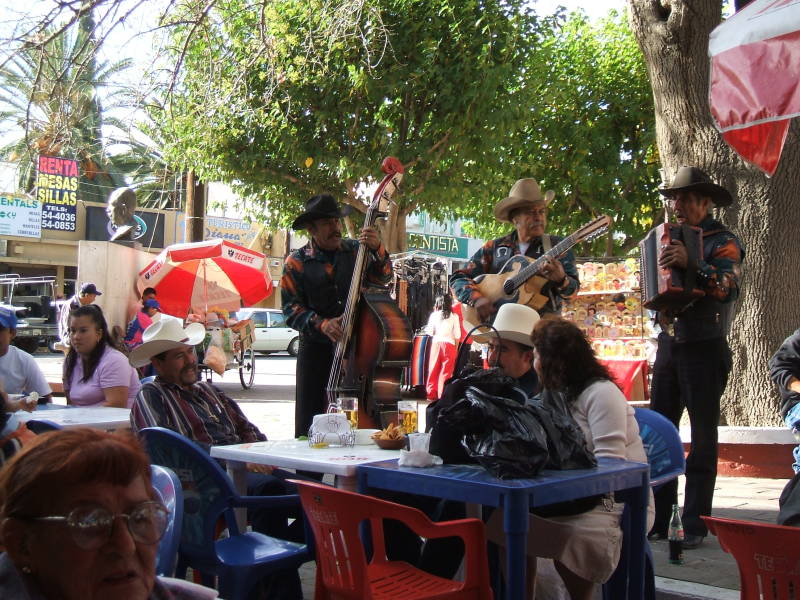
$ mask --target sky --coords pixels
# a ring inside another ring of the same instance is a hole
[[[609,10],[614,9],[621,13],[624,9],[626,4],[626,0],[533,0],[532,3],[537,13],[544,14],[553,13],[558,6],[563,6],[570,12],[580,8],[593,20],[605,16]]]

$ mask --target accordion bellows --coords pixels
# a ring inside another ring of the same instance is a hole
[[[675,240],[681,240],[685,244],[690,255],[695,257],[695,261],[702,260],[703,255],[702,232],[701,228],[671,223],[664,223],[653,228],[639,244],[641,256],[641,266],[640,273],[642,297],[642,306],[652,310],[679,310],[697,298],[704,296],[705,292],[695,285],[695,273],[685,269],[659,267],[658,262],[661,248]]]

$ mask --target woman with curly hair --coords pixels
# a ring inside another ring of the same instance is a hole
[[[113,346],[102,310],[97,305],[88,305],[77,308],[70,313],[69,322],[70,347],[64,363],[62,378],[65,394],[70,404],[89,406],[130,407],[140,387],[137,371],[130,366],[127,357]]]
[[[587,338],[574,323],[558,318],[546,316],[535,325],[531,336],[534,352],[534,368],[544,389],[562,395],[571,414],[583,432],[587,447],[596,457],[613,458],[639,462],[647,462],[634,412],[604,366],[598,360]],[[592,507],[580,506],[581,513],[543,517],[532,514],[530,518],[530,531],[536,534],[529,536],[528,556],[552,558],[572,600],[592,599],[596,587],[610,578],[619,560],[622,538],[620,523],[623,505],[608,497],[599,497]],[[489,523],[489,530],[502,529],[501,515],[496,511]],[[654,518],[652,497],[648,509],[648,529]]]

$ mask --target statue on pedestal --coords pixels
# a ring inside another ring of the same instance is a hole
[[[126,187],[121,187],[113,191],[109,197],[106,212],[115,230],[109,241],[132,241],[135,230],[137,225],[134,219],[134,214],[137,202],[136,195],[133,189]]]

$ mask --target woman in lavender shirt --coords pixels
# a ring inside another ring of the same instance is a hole
[[[70,404],[84,406],[130,407],[140,387],[138,373],[128,362],[127,357],[112,346],[106,322],[101,309],[95,305],[88,305],[77,308],[70,313],[69,323],[70,349],[65,360],[62,378],[67,399]]]

